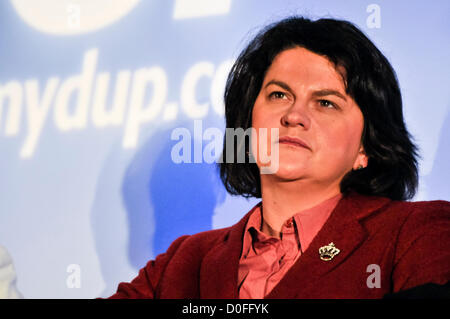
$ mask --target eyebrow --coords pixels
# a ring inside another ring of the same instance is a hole
[[[334,95],[340,98],[346,102],[347,102],[347,100],[343,94],[336,90],[330,89],[323,89],[321,90],[315,91],[313,92],[313,96],[318,97],[323,97],[325,96]],[[290,92],[293,92],[289,85],[284,82],[276,80],[271,80],[264,86],[266,87],[272,84],[275,85],[279,86],[284,89]]]
[[[272,80],[268,82],[265,86],[265,88],[269,86],[270,85],[275,85],[279,86],[284,89],[290,92],[292,92],[292,90],[285,82],[274,80]]]
[[[330,95],[334,95],[340,98],[346,102],[347,102],[347,100],[343,94],[342,94],[338,91],[330,89],[322,89],[324,90],[315,91],[313,94],[313,96],[320,97],[322,97]]]

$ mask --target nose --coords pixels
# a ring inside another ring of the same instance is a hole
[[[301,126],[305,129],[309,129],[310,125],[310,118],[308,114],[306,104],[299,101],[295,101],[286,111],[283,115],[281,119],[281,124],[286,127],[290,126],[291,127]]]

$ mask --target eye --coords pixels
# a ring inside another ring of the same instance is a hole
[[[275,91],[269,94],[269,98],[274,99],[284,99],[286,98],[286,94],[280,91]]]
[[[322,106],[326,108],[337,108],[336,104],[335,104],[332,102],[328,100],[319,100],[320,107],[321,106]]]

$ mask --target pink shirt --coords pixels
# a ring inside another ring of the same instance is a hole
[[[238,281],[239,297],[242,299],[262,299],[274,288],[290,268],[307,248],[322,227],[341,198],[343,194],[339,194],[334,197],[327,200],[311,208],[297,213],[285,222],[282,228],[280,236],[282,238],[270,237],[261,231],[262,221],[263,215],[261,207],[257,208],[249,218],[245,229],[243,241],[243,249],[239,264]]]

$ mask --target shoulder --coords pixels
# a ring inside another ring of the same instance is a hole
[[[194,251],[198,254],[207,251],[217,244],[226,240],[230,231],[232,227],[230,227],[217,229],[200,232],[192,235],[186,235],[179,238],[171,245],[168,251],[176,249],[182,251],[186,253],[189,251]]]
[[[394,201],[391,203],[397,203],[399,208],[407,208],[417,213],[424,212],[441,212],[448,213],[450,210],[450,202],[443,200],[431,200],[429,201]]]
[[[437,243],[433,240],[450,240],[450,202],[439,200],[433,201],[405,202],[403,204],[398,206],[398,209],[405,209],[405,216],[401,224],[398,241],[398,248],[400,252],[404,249],[406,249],[415,243],[423,242],[428,244],[431,250]]]
[[[260,204],[255,206],[236,223],[228,227],[210,230],[183,237],[182,244],[178,246],[180,251],[190,251],[195,250],[195,254],[200,255],[204,254],[218,245],[226,243],[234,247],[237,245],[242,245],[242,236],[246,225],[249,218],[252,214],[259,206]]]
[[[417,234],[419,230],[431,232],[440,228],[444,227],[444,230],[449,230],[450,216],[450,202],[441,200],[435,200],[431,201],[403,202],[397,205],[397,210],[404,210],[405,218],[402,227],[402,233],[406,234],[410,232]]]
[[[365,207],[360,209],[361,213],[359,214],[358,219],[366,220],[369,223],[376,225],[378,227],[396,229],[407,233],[410,229],[414,231],[418,228],[425,228],[432,227],[443,222],[448,222],[450,217],[450,202],[442,200],[422,201],[403,201],[393,200],[383,197],[361,197],[365,200],[358,199],[359,205]]]
[[[450,231],[450,202],[442,200],[435,200],[431,201],[386,201],[384,205],[377,210],[370,213],[367,217],[366,225],[370,225],[375,229],[381,229],[394,233],[396,237],[397,246],[400,251],[404,248],[408,247],[414,242],[423,237],[437,236],[438,235],[447,236]]]
[[[377,197],[351,194],[349,204],[343,206],[346,212],[354,210],[357,217],[367,234],[367,242],[378,245],[380,252],[386,259],[394,292],[429,283],[442,284],[450,280],[450,252],[447,248],[450,237],[450,202],[442,200],[422,201],[398,201],[383,197]]]
[[[405,202],[397,207],[404,207],[407,213],[401,223],[395,247],[394,276],[397,280],[395,286],[405,288],[409,288],[427,283],[432,283],[443,284],[450,280],[450,253],[447,248],[447,244],[450,240],[450,203],[446,201],[437,200],[435,201]]]
[[[418,201],[410,201],[390,200],[383,197],[378,197],[382,199],[386,199],[387,204],[382,208],[389,210],[396,210],[407,214],[412,213],[419,213],[434,211],[443,211],[447,212],[450,211],[450,202],[443,200]]]

